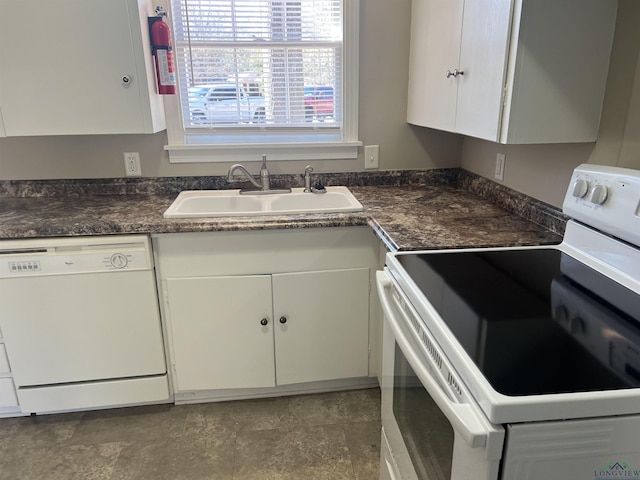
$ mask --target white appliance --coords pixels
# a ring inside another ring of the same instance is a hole
[[[53,412],[143,403],[169,401],[169,395],[163,342],[150,244],[147,236],[114,236],[55,239],[9,240],[0,242],[0,325],[21,411],[25,413]]]
[[[575,170],[562,209],[570,217],[562,244],[553,246],[451,250],[389,253],[384,271],[377,272],[378,288],[384,313],[382,387],[382,433],[381,478],[398,480],[433,479],[462,480],[589,480],[609,478],[640,479],[640,171],[583,164]]]

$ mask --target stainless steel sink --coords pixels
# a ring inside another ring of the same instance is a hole
[[[184,191],[179,194],[171,205],[164,213],[164,218],[188,218],[234,216],[284,215],[289,214],[352,212],[362,211],[363,207],[348,189],[343,186],[326,187],[326,193],[305,193],[302,188],[295,188],[289,193],[285,193],[269,195],[241,195],[239,190],[218,190]]]

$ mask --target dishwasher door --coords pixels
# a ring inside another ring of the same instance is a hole
[[[0,242],[0,324],[19,400],[49,393],[70,392],[67,396],[90,395],[91,386],[103,383],[100,395],[104,395],[105,385],[138,386],[142,380],[162,376],[163,380],[152,384],[166,384],[166,365],[153,266],[147,237],[143,237],[140,243],[133,243],[129,237],[120,237],[128,243],[117,243],[114,238],[101,243],[95,239],[88,245],[61,240],[54,244],[50,240],[40,244],[13,242],[22,248],[10,250],[6,242]],[[76,407],[91,407],[92,401]],[[60,404],[64,410],[66,400]]]
[[[81,274],[7,279],[0,279],[0,303],[2,307],[2,326],[15,383],[18,388],[22,387],[140,376],[164,373],[165,365],[162,339],[152,271],[131,271]]]

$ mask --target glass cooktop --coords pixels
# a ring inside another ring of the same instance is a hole
[[[450,330],[496,391],[512,396],[619,389],[640,386],[640,296],[557,249],[538,249],[396,255],[396,258],[438,312]]]

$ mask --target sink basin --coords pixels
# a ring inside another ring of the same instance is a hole
[[[294,188],[291,193],[260,195],[241,195],[239,190],[218,190],[184,191],[179,194],[171,205],[164,213],[164,218],[187,218],[233,216],[283,215],[288,214],[319,213],[355,212],[364,210],[362,206],[347,187],[340,186],[326,187],[327,192],[322,194],[304,193],[302,188]]]

